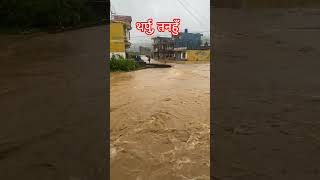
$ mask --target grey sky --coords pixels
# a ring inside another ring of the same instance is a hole
[[[138,31],[135,26],[135,22],[140,21],[145,21],[149,18],[153,18],[154,24],[158,21],[172,21],[172,19],[177,17],[181,19],[180,30],[181,31],[188,27],[188,32],[198,32],[202,33],[206,36],[210,36],[210,0],[111,0],[111,10],[116,12],[116,14],[123,15],[128,15],[132,17],[133,21],[132,20],[131,40],[129,40],[133,43],[151,43],[150,37],[143,33]],[[167,32],[163,33],[160,33],[156,30],[154,35],[169,36],[171,35]]]

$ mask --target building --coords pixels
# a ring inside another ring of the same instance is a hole
[[[202,42],[201,38],[204,34],[196,33],[189,33],[187,28],[185,31],[180,33],[179,36],[172,37],[174,38],[174,59],[176,60],[201,61],[210,60],[210,48],[208,45],[208,43],[204,43],[204,46],[202,46]]]
[[[179,48],[174,48],[174,54],[175,60],[187,60],[187,47],[177,47]]]
[[[174,48],[174,58],[175,60],[190,61],[209,61],[210,59],[210,48],[209,46],[207,47],[203,47],[196,49],[187,49],[186,47]]]
[[[157,37],[153,38],[153,58],[158,59],[178,60],[199,61],[209,61],[210,59],[210,46],[206,42],[202,47],[201,43],[202,44],[201,38],[203,35],[199,33],[189,33],[187,29],[185,29],[185,31],[180,33],[179,36],[167,37]]]
[[[187,28],[185,31],[180,33],[178,37],[174,37],[174,59],[177,60],[198,61],[206,61],[210,60],[210,47],[208,43],[209,42],[205,42],[203,46],[202,44],[203,44],[201,40],[202,34],[198,33],[189,33]]]
[[[174,42],[173,38],[169,37],[154,37],[153,40],[153,58],[158,59],[174,59]]]
[[[183,47],[187,47],[189,49],[196,49],[200,47],[202,43],[201,38],[203,35],[204,34],[196,33],[189,33],[187,28],[185,31],[180,33],[179,35],[174,37],[174,47],[176,48]]]
[[[175,60],[194,61],[209,61],[210,59],[210,47],[208,43],[209,42],[205,42],[203,46],[202,45],[201,36],[202,38],[203,34],[197,33],[189,33],[187,28],[183,31],[185,32],[181,32],[178,36],[173,37],[174,39],[174,58]]]
[[[129,47],[130,49],[131,43],[129,42],[130,38],[130,30],[132,29],[131,24],[132,20],[131,16],[124,16],[114,15],[110,23],[110,56],[117,54],[122,56],[127,59],[127,54]]]
[[[152,53],[150,48],[141,46],[139,46],[139,51],[140,55],[146,55],[151,56],[151,52]]]
[[[180,36],[174,37],[174,59],[177,60],[199,61],[205,61],[210,60],[210,47],[206,41],[202,47],[201,43],[202,44],[201,38],[203,35],[199,33],[189,33],[187,29],[184,29],[186,30],[178,35]]]

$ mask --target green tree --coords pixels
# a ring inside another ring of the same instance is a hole
[[[97,17],[94,11],[90,7],[86,5],[87,0],[2,0],[0,3],[0,26],[5,27],[9,27],[30,28],[37,27],[41,28],[54,27],[73,26],[85,22],[92,21],[104,18],[105,17]]]

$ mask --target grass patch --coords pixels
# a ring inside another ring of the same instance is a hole
[[[118,71],[131,71],[136,70],[141,68],[139,64],[135,61],[131,59],[126,59],[122,57],[121,56],[117,57],[113,55],[110,60],[110,70],[111,72]]]

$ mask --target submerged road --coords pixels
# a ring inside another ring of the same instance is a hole
[[[210,63],[196,64],[172,64],[173,68],[164,68],[146,69],[133,72],[123,73],[112,73],[110,78],[110,113],[111,120],[110,124],[111,154],[111,179],[144,180],[144,179],[157,180],[163,179],[170,180],[187,180],[191,179],[204,180],[208,180],[210,175],[210,140],[209,136],[210,130]]]

